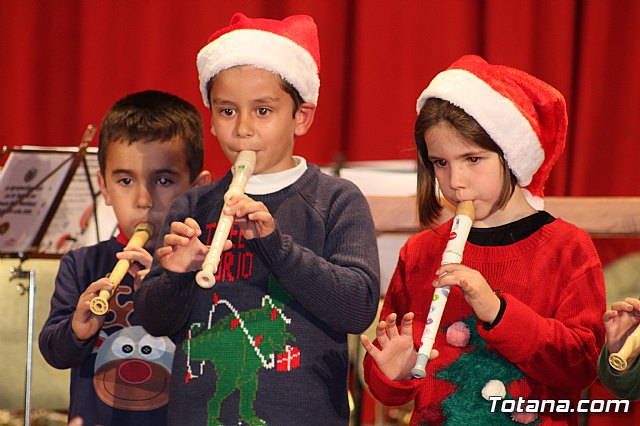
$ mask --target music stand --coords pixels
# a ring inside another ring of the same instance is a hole
[[[86,245],[88,236],[81,237],[88,228],[89,221],[93,220],[95,227],[95,242],[101,241],[96,208],[97,193],[92,182],[92,172],[86,158],[88,147],[96,132],[94,125],[88,125],[79,147],[63,148],[27,147],[3,148],[3,157],[8,154],[4,167],[0,172],[0,257],[16,257],[20,259],[19,266],[11,268],[10,281],[29,279],[28,285],[20,283],[16,286],[20,294],[28,293],[27,357],[26,364],[24,411],[25,426],[30,424],[32,365],[33,358],[34,302],[36,287],[35,271],[22,269],[22,263],[29,258],[59,258],[76,245]],[[69,216],[82,215],[75,228],[69,224]],[[78,209],[86,204],[91,207]]]

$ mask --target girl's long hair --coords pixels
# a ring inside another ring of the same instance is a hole
[[[417,178],[417,195],[418,213],[420,224],[426,228],[433,227],[437,222],[443,208],[439,201],[438,195],[436,191],[436,178],[433,164],[429,160],[429,156],[425,140],[425,134],[429,129],[442,122],[448,123],[472,144],[484,149],[497,153],[500,158],[503,169],[502,190],[496,206],[499,210],[505,206],[513,194],[517,180],[510,170],[504,158],[503,152],[473,117],[468,114],[462,109],[445,100],[437,98],[428,98],[417,117],[414,129],[414,137],[418,153],[417,158],[418,169]]]

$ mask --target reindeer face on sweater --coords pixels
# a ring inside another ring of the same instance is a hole
[[[164,406],[168,401],[168,393],[172,361],[176,346],[166,337],[159,338],[151,336],[140,326],[134,326],[125,328],[107,337],[99,348],[94,367],[94,387],[99,398],[108,405],[120,409],[138,411],[150,410]]]

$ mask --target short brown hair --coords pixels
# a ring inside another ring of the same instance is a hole
[[[176,139],[180,140],[184,146],[190,173],[190,181],[193,182],[202,170],[204,161],[204,147],[202,122],[200,114],[192,104],[172,94],[154,90],[148,90],[128,95],[115,102],[105,115],[100,129],[98,159],[101,172],[105,174],[106,162],[106,150],[110,143],[125,141],[129,143],[160,141],[164,142]]]
[[[414,134],[417,150],[418,175],[417,180],[417,194],[418,214],[421,225],[428,228],[435,224],[440,215],[442,208],[436,193],[436,180],[434,167],[429,158],[428,152],[424,138],[427,131],[442,121],[448,123],[472,143],[482,148],[498,154],[503,168],[503,179],[501,193],[497,203],[497,208],[503,208],[512,196],[517,180],[509,168],[504,158],[503,152],[500,148],[477,122],[477,121],[463,110],[447,101],[437,98],[429,98],[425,102],[415,122]]]

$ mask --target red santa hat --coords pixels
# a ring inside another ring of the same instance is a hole
[[[207,45],[197,54],[197,65],[200,82],[200,88],[204,104],[209,107],[209,97],[207,91],[207,85],[211,78],[221,71],[235,66],[250,65],[273,72],[294,86],[305,102],[317,104],[320,82],[319,77],[320,63],[319,44],[316,24],[312,17],[304,15],[294,15],[281,20],[264,19],[260,18],[252,19],[241,13],[235,13],[232,18],[229,25],[212,34]]]
[[[565,100],[560,92],[548,84],[520,70],[505,66],[490,64],[477,55],[466,55],[457,60],[448,68],[436,76],[418,98],[417,105],[418,114],[428,98],[440,98],[458,106],[475,119],[501,149],[508,166],[525,192],[528,202],[538,210],[543,210],[543,190],[551,169],[564,149],[567,130],[567,114]]]

